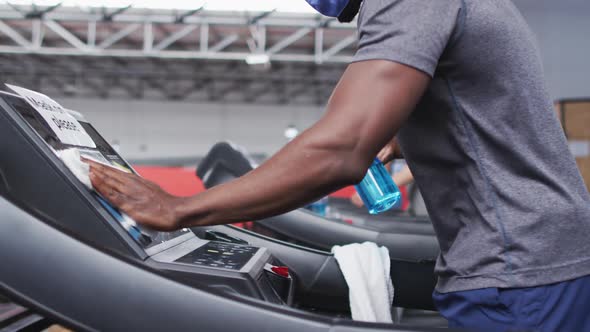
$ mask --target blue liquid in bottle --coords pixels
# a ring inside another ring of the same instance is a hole
[[[370,214],[377,214],[388,210],[392,208],[401,206],[402,199],[400,191],[391,178],[391,177],[379,159],[375,158],[367,173],[361,182],[355,186],[358,193],[364,204],[367,208]]]

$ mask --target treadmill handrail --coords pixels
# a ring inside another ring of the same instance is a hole
[[[412,261],[434,261],[439,253],[439,245],[435,236],[424,234],[415,234],[407,232],[401,233],[392,233],[382,232],[372,229],[328,220],[309,212],[299,209],[277,216],[258,221],[257,222],[272,230],[301,242],[309,244],[314,244],[321,249],[329,251],[335,245],[371,241],[389,248],[390,257],[394,259]],[[400,250],[403,248],[414,248],[410,250]],[[308,232],[311,228],[314,232]]]

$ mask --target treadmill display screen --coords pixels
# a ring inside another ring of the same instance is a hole
[[[29,105],[22,99],[18,97],[6,96],[5,99],[24,119],[33,129],[53,150],[57,151],[72,148],[78,149],[80,155],[87,156],[98,161],[108,164],[127,171],[135,173],[129,165],[96,130],[90,123],[83,121],[78,121],[95,143],[96,148],[82,148],[69,145],[62,143],[50,128],[42,117]],[[137,225],[125,215],[120,213],[119,210],[111,205],[97,193],[93,192],[95,198],[121,225],[128,233],[128,234],[146,249],[157,245],[192,231],[185,229],[168,233],[153,231]]]

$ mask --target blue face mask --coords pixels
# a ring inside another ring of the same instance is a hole
[[[306,0],[308,4],[309,4],[320,13],[323,15],[331,17],[337,17],[340,22],[350,22],[358,12],[361,4],[362,0]]]

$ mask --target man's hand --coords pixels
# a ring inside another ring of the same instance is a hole
[[[377,156],[378,159],[382,161],[383,164],[386,164],[392,161],[396,158],[401,158],[402,156],[400,148],[396,138],[394,138],[381,149]]]
[[[90,179],[94,188],[115,206],[127,214],[137,222],[150,228],[163,231],[170,231],[179,228],[178,224],[179,222],[176,212],[176,208],[180,205],[182,198],[173,196],[167,193],[154,183],[144,179],[134,174],[126,173],[104,165],[85,159],[82,160],[90,165]]]

